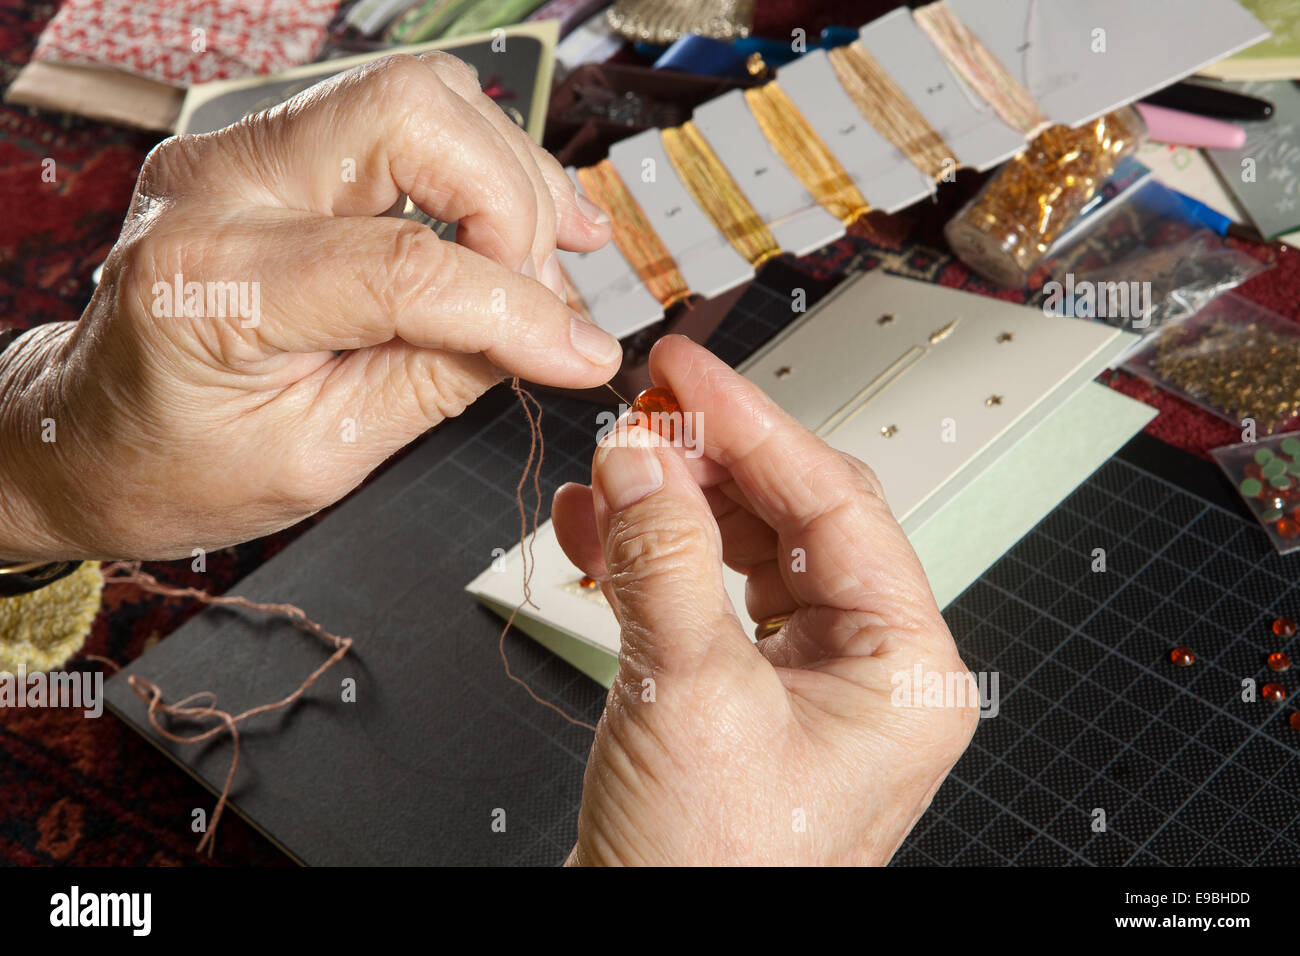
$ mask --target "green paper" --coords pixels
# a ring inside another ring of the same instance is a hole
[[[1259,495],[1263,488],[1262,484],[1258,479],[1252,478],[1246,478],[1239,486],[1240,493],[1247,498],[1254,498]]]
[[[1255,451],[1253,458],[1257,464],[1264,465],[1270,463],[1275,457],[1273,452],[1268,448],[1260,448]]]

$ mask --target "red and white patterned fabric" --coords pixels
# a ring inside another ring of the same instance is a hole
[[[325,30],[340,0],[119,0],[66,0],[40,37],[33,59],[59,63],[113,67],[179,87],[214,80],[277,72],[313,60],[324,40]]]

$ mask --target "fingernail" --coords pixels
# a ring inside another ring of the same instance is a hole
[[[621,348],[617,340],[593,324],[573,313],[571,317],[570,337],[573,348],[584,357],[595,364],[603,366],[616,361],[621,355]]]
[[[597,464],[600,486],[608,506],[613,511],[621,511],[635,504],[661,488],[663,481],[663,471],[656,452],[650,447],[629,444],[602,446]]]
[[[528,278],[538,280],[538,273],[531,252],[525,259],[518,270],[520,274]]]
[[[584,217],[594,224],[601,225],[610,221],[608,214],[600,207],[585,196],[579,193],[575,193],[576,202]]]
[[[556,255],[552,253],[547,259],[543,266],[541,274],[541,282],[562,301],[568,302],[565,290],[564,276]]]

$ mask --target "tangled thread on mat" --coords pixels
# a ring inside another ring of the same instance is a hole
[[[150,727],[162,738],[178,744],[197,743],[229,732],[233,748],[231,763],[209,826],[198,845],[198,851],[212,855],[216,830],[229,798],[240,755],[239,724],[254,716],[286,708],[302,697],[325,672],[343,658],[354,643],[352,639],[330,633],[296,605],[255,602],[238,596],[217,596],[197,588],[167,586],[142,570],[140,562],[116,562],[102,566],[105,585],[131,584],[147,592],[169,597],[194,599],[206,605],[237,607],[283,616],[298,628],[314,635],[334,650],[330,657],[311,673],[296,690],[280,700],[233,714],[218,707],[215,693],[200,691],[173,703],[166,703],[160,687],[136,673],[127,678],[130,687],[146,705]],[[511,672],[504,639],[524,605],[537,607],[532,600],[531,583],[534,567],[533,545],[541,509],[540,471],[545,447],[541,429],[542,405],[521,385],[517,376],[511,383],[528,420],[530,439],[528,457],[515,492],[520,519],[521,558],[523,566],[523,598],[510,614],[499,636],[498,647],[507,678],[521,686],[534,700],[572,723],[595,732],[595,726],[571,715],[557,705],[540,697],[525,680]],[[177,734],[163,725],[163,717],[185,722],[218,722],[207,729],[187,735]],[[525,498],[525,488],[531,483],[533,496],[531,520]],[[106,658],[88,657],[118,669],[116,664]]]
[[[288,707],[301,697],[330,668],[344,657],[353,643],[352,639],[334,635],[312,620],[296,605],[259,603],[237,596],[217,596],[196,588],[165,586],[153,576],[141,570],[139,562],[117,562],[103,566],[104,584],[132,584],[147,592],[169,597],[194,599],[204,604],[243,608],[283,616],[297,627],[318,637],[334,650],[328,659],[311,673],[296,690],[277,702],[261,705],[237,714],[218,708],[216,694],[202,690],[173,703],[165,703],[161,689],[136,673],[128,678],[129,687],[148,705],[148,720],[153,730],[163,738],[176,743],[198,743],[228,731],[233,745],[232,760],[209,826],[198,845],[198,851],[212,855],[216,830],[229,797],[240,754],[239,724],[254,716]],[[205,722],[215,719],[218,723],[206,730],[187,735],[177,734],[163,726],[162,716],[186,722]]]

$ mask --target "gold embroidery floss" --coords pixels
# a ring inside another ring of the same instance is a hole
[[[956,168],[956,160],[951,150],[889,74],[860,42],[854,42],[830,50],[829,59],[841,84],[865,119],[927,176],[936,181]]]
[[[616,245],[651,293],[665,309],[689,297],[690,290],[675,261],[609,160],[603,160],[595,166],[579,169],[576,176],[590,199],[607,212],[611,219],[612,235]]]
[[[747,89],[744,95],[754,117],[769,144],[820,205],[848,226],[870,211],[867,201],[844,168],[775,81],[759,87]]]
[[[776,240],[735,181],[694,124],[688,121],[683,126],[661,130],[661,138],[665,151],[690,194],[732,245],[755,269],[781,252]]]
[[[914,20],[952,67],[991,107],[1004,121],[1028,137],[1034,137],[1049,124],[1049,120],[1029,93],[965,24],[964,25],[941,0],[913,11]]]
[[[1137,112],[1128,106],[1073,129],[1060,125],[1049,127],[1006,164],[943,230],[952,249],[968,267],[999,285],[1023,288],[1051,245],[1080,212],[1122,158],[1134,152],[1146,129]]]

